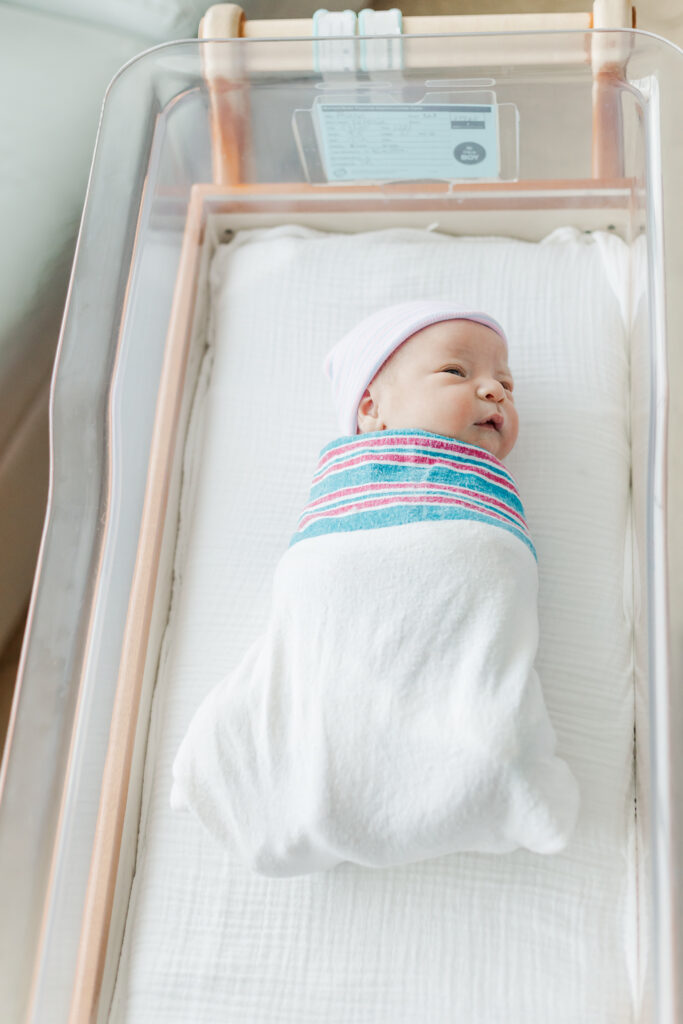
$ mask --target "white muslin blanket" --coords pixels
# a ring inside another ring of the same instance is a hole
[[[538,853],[555,853],[567,844],[578,812],[578,787],[566,763],[555,755],[556,741],[534,665],[538,642],[536,557],[515,483],[501,462],[482,449],[421,431],[383,431],[335,440],[322,450],[308,502],[291,542],[276,568],[268,627],[229,676],[211,691],[194,716],[173,766],[172,807],[191,810],[216,838],[262,875],[289,876],[324,870],[346,861],[370,867],[395,866],[460,851],[505,852],[523,847]]]

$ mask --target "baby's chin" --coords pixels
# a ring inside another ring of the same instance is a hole
[[[446,434],[455,440],[464,443],[475,445],[485,450],[499,459],[505,458],[513,448],[514,444],[509,438],[492,427],[478,427],[474,426],[458,436]]]

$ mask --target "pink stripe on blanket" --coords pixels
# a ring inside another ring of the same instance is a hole
[[[308,511],[315,511],[318,507],[328,505],[349,496],[367,493],[373,491],[380,492],[390,490],[418,491],[422,488],[442,491],[446,495],[452,494],[466,498],[477,499],[479,503],[486,507],[490,506],[503,511],[516,521],[523,528],[527,528],[524,518],[507,504],[489,496],[485,496],[479,492],[469,489],[446,484],[426,482],[422,484],[413,482],[404,482],[398,481],[394,483],[370,483],[352,487],[342,488],[309,502],[304,513]]]

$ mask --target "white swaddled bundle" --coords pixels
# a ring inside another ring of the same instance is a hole
[[[387,430],[340,438],[322,449],[307,505],[289,547],[276,568],[269,625],[228,678],[213,689],[195,715],[174,764],[173,807],[191,809],[212,834],[260,874],[282,876],[324,870],[344,861],[372,867],[394,866],[460,851],[505,852],[521,847],[549,854],[564,848],[577,818],[578,790],[566,763],[555,756],[556,742],[534,666],[538,640],[536,558],[514,481],[500,461],[484,449],[428,432]]]

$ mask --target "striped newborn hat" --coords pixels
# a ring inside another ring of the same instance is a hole
[[[360,401],[367,387],[382,366],[399,345],[421,329],[435,323],[455,319],[472,320],[491,328],[501,337],[507,346],[507,338],[501,325],[492,317],[484,312],[471,310],[454,303],[437,300],[418,300],[402,303],[381,309],[362,320],[335,345],[326,356],[323,369],[332,384],[333,396],[340,428],[345,435],[357,435],[357,414]]]

